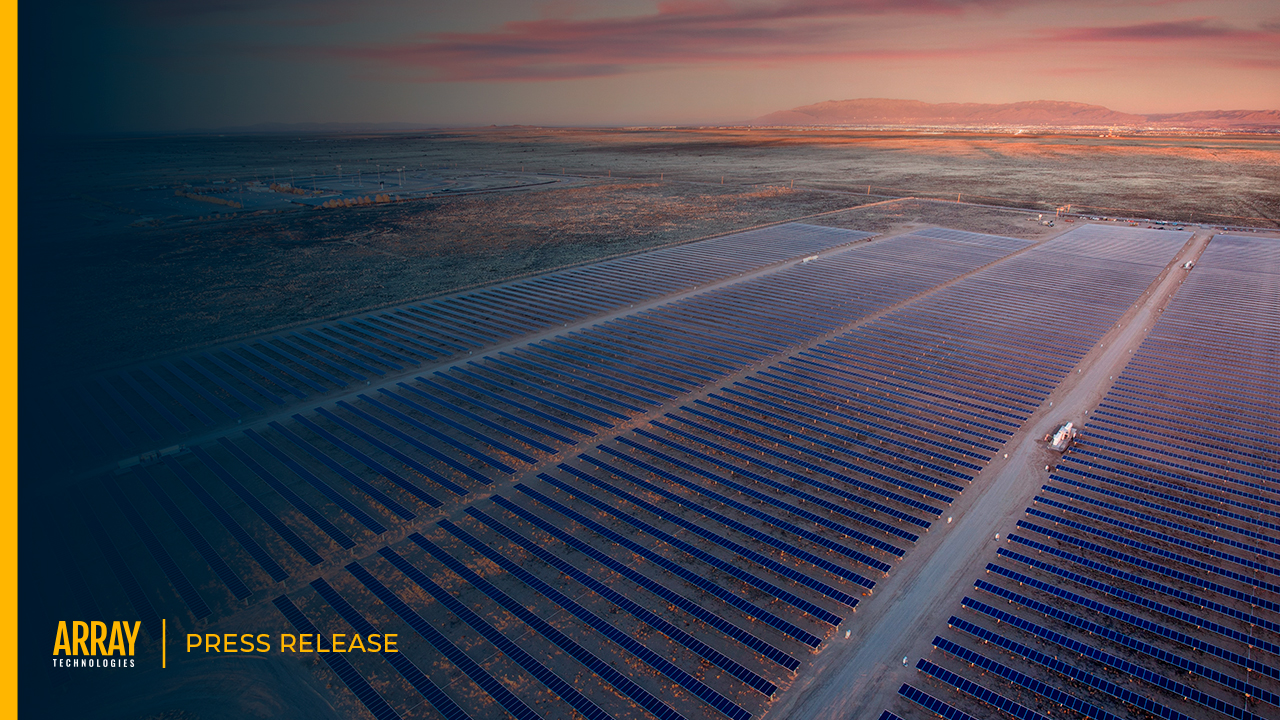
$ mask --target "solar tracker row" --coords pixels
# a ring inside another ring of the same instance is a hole
[[[569,612],[658,671],[727,715],[741,717],[750,717],[740,707],[677,666],[651,650],[634,638],[624,633],[608,622],[516,564],[452,523],[441,521],[439,525],[493,562]],[[427,541],[416,533],[409,538],[421,547]]]
[[[514,599],[469,569],[462,563],[420,535],[414,534],[413,541],[441,563],[540,634],[573,657],[655,716],[664,720],[685,717],[616,670],[597,656],[558,630]],[[750,714],[738,708],[738,712],[733,712],[728,702],[724,708],[727,715],[738,720],[749,718]]]
[[[379,720],[388,720],[401,718],[378,694],[364,678],[360,676],[345,658],[336,653],[325,653],[321,655],[326,663],[334,672],[361,701],[373,716]],[[318,634],[318,630],[286,596],[282,595],[273,600],[276,607],[300,633]]]
[[[682,551],[686,554],[739,579],[834,626],[839,624],[842,618],[750,572],[743,570],[728,562],[613,506],[607,501],[602,501],[542,472],[539,479],[567,493],[571,493],[612,516]],[[666,511],[661,508],[565,464],[560,465],[562,471],[612,493],[622,499],[720,546],[792,580],[799,582],[850,607],[856,606],[856,599],[825,584],[811,579],[764,555]]]
[[[470,678],[473,682],[484,690],[508,712],[515,717],[523,720],[539,717],[532,709],[434,627],[358,563],[351,563],[344,568],[363,585],[380,601],[411,627],[446,659]]]
[[[1280,245],[1275,240],[1218,235],[1214,237],[1095,412],[1077,442],[1056,464],[1042,492],[974,588],[1002,601],[996,607],[971,597],[962,602],[968,616],[950,618],[954,637],[934,640],[944,655],[930,660],[969,681],[980,671],[1026,693],[1034,702],[1020,701],[1046,715],[1065,705],[1089,717],[1122,717],[1135,710],[1160,717],[1202,717],[1208,711],[1236,718],[1274,717],[1280,707],[1280,604],[1274,598],[1280,586],[1267,579],[1280,573],[1277,557],[1280,462],[1271,429],[1280,421],[1280,406],[1274,391],[1280,335]],[[982,655],[992,649],[1009,654],[1023,674]],[[1101,693],[1086,702],[1080,691]],[[1063,660],[1080,657],[1079,667]]]
[[[518,534],[514,530],[472,506],[467,512],[486,526],[505,538],[512,541],[527,553],[559,571],[665,635],[673,641],[693,652],[764,695],[772,695],[776,689],[775,685],[767,680],[639,604],[594,578],[577,567],[560,559],[543,547]],[[451,523],[443,521],[439,524],[457,537],[459,533]]]
[[[384,650],[379,655],[390,664],[411,684],[421,693],[426,700],[448,720],[464,720],[470,717],[463,709],[422,673],[420,669],[401,652],[388,652]],[[380,634],[374,626],[343,598],[323,579],[318,578],[311,583],[311,587],[359,634],[365,637]]]

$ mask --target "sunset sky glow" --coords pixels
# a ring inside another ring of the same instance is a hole
[[[1219,109],[1280,109],[1280,5],[1272,1],[1086,0],[693,0],[647,1],[383,0],[361,3],[332,0],[122,0],[80,3],[76,12],[50,7],[24,11],[21,21],[23,98],[30,124],[70,131],[143,131],[225,127],[267,122],[409,122],[436,125],[506,124],[603,125],[734,123],[774,111],[831,99],[882,97],[941,102],[1008,102],[1043,99],[1095,103],[1125,112],[1148,113]]]

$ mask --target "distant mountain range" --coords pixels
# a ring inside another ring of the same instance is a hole
[[[770,126],[895,125],[914,126],[1031,126],[1147,127],[1260,131],[1280,129],[1280,111],[1266,110],[1201,111],[1184,113],[1143,115],[1118,112],[1102,106],[1060,101],[1034,101],[1000,104],[968,103],[949,103],[933,104],[911,100],[867,98],[824,102],[768,114],[751,121],[752,126]]]

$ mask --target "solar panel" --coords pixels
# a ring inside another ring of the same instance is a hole
[[[652,448],[646,447],[620,436],[615,441],[634,450],[639,450],[681,469],[699,475],[739,493],[774,506],[800,518],[830,529],[858,541],[901,558],[905,551],[891,544],[761,492],[709,472]],[[820,545],[825,548],[860,562],[875,559],[805,528],[791,523],[704,487],[697,483],[604,445],[598,445],[597,449],[693,491]]]
[[[302,334],[292,331],[289,336],[318,350],[331,355],[362,369],[380,376],[385,376],[385,371],[341,350],[344,346],[335,343],[325,344],[321,342],[322,336],[311,334]]]
[[[1029,507],[1026,514],[1036,517],[1042,518],[1079,531],[1089,533],[1116,543],[1151,553],[1169,560],[1244,582],[1272,593],[1280,593],[1280,587],[1255,577],[1239,573],[1186,556],[1181,555],[1113,533],[1037,510]],[[1197,548],[1200,552],[1263,572],[1278,572],[1277,570],[1247,559],[1233,556],[1210,549],[1201,549]]]
[[[192,453],[277,533],[306,560],[312,565],[319,565],[324,559],[303,540],[273,512],[267,507],[203,449],[196,446],[191,448]]]
[[[463,462],[441,452],[414,435],[408,433],[341,399],[337,405],[364,420],[406,442],[452,468],[475,480],[487,485],[492,484],[492,480],[483,473]],[[398,419],[405,416],[362,394],[360,399],[375,407],[386,410],[390,414]]]
[[[568,654],[615,688],[652,714],[665,720],[683,719],[685,717],[616,670],[609,664],[552,626],[501,590],[467,568],[460,562],[416,532],[411,539],[418,545],[459,576]],[[745,720],[751,716],[748,712],[734,716],[736,720]],[[385,552],[384,557],[391,557]],[[399,567],[399,562],[392,560]]]
[[[273,489],[288,501],[297,510],[302,513],[327,535],[345,549],[354,548],[355,542],[330,522],[309,503],[300,497],[267,470],[225,437],[219,437],[218,443],[249,468]]]
[[[645,409],[579,386],[584,384],[617,393],[615,389],[580,376],[572,375],[558,380],[536,371],[500,360],[492,356],[485,356],[484,361],[488,364],[506,368],[529,375],[552,385],[571,388],[575,391],[633,412],[645,412]],[[612,412],[598,406],[590,406],[624,420],[627,416]],[[574,397],[557,393],[552,393],[575,402],[583,402]],[[529,360],[520,359],[521,362],[536,366],[547,367]],[[543,392],[552,392],[547,386],[541,386]],[[497,355],[511,357],[506,352]],[[506,377],[515,377],[502,373]]]
[[[287,392],[300,399],[306,399],[307,395],[293,386],[276,376],[263,369],[251,361],[238,354],[229,348],[222,348],[220,352],[261,376]],[[246,346],[242,345],[240,347],[244,348]],[[211,357],[206,353],[206,357]]]
[[[400,347],[429,361],[437,360],[449,354],[431,345],[423,343],[420,339],[398,332],[387,325],[386,321],[381,318],[366,317],[353,319],[351,322],[355,329],[387,342],[391,342],[387,336],[400,338],[422,350],[407,348],[397,342],[395,346]],[[384,324],[376,325],[371,321],[376,319]]]
[[[454,368],[453,374],[448,374],[435,370],[434,375],[448,380],[469,390],[473,391],[504,404],[515,407],[583,435],[594,437],[596,433],[588,429],[544,412],[523,403],[504,397],[461,379],[459,375],[483,381],[483,379],[461,368]],[[511,390],[536,402],[541,402],[539,398],[519,391]],[[535,424],[532,428],[549,435],[553,433]],[[610,424],[600,423],[605,427],[612,427]]]
[[[334,324],[352,332],[343,334],[348,337],[358,337],[362,334],[372,338],[378,342],[391,346],[403,352],[403,356],[395,355],[416,366],[419,364],[411,356],[416,355],[430,361],[436,359],[435,356],[418,349],[409,347],[392,339],[394,335],[374,328],[357,320],[349,322],[338,320]],[[366,341],[362,341],[372,345]]]
[[[316,459],[370,497],[404,520],[412,520],[416,515],[362,478],[333,459],[326,453],[300,437],[278,422],[271,421],[268,426]]]
[[[1273,704],[1280,703],[1280,696],[1242,682],[1235,678],[1133,638],[1123,633],[1083,619],[1065,611],[1031,599],[1011,591],[980,580],[974,587],[1016,604],[1028,608],[1140,653],[1146,654],[1173,665],[1186,672],[1199,675],[1234,690],[1255,696]],[[1280,673],[1274,668],[1148,621],[1126,614],[1123,618],[1113,609],[1089,599],[1059,590],[1057,596],[1087,609],[1125,621],[1139,628],[1248,669],[1250,671],[1275,678],[1280,677]],[[1038,589],[1052,587],[1034,580]]]
[[[242,342],[238,346],[244,351],[292,378],[317,392],[325,392],[329,390],[322,385],[318,383],[277,360],[250,346],[246,345]],[[296,391],[282,384],[283,388],[297,395]],[[257,369],[256,366],[250,365],[250,368],[261,374],[261,370]],[[275,378],[268,375],[277,384]],[[234,356],[238,361],[240,356]],[[303,395],[299,397],[307,397]]]
[[[194,525],[154,479],[149,470],[144,467],[134,467],[133,474],[139,479],[196,549],[199,554],[233,594],[239,599],[245,599],[252,593],[240,578],[227,564],[198,529]]]
[[[1056,672],[1071,680],[1095,689],[1154,715],[1172,720],[1193,720],[1187,716],[1153,701],[1148,698],[1026,646],[952,616],[949,622],[950,626],[979,638]]]
[[[367,381],[368,377],[340,364],[319,353],[289,339],[274,334],[271,338],[274,342],[289,348],[352,378],[361,381]],[[348,357],[332,350],[326,350],[329,354],[344,359]],[[335,377],[331,376],[333,382],[338,383],[345,387],[347,384]],[[302,338],[294,334],[300,341]]]
[[[586,413],[581,412],[539,396],[517,389],[513,384],[521,384],[546,394],[557,397],[621,420],[626,420],[627,416],[607,409],[593,403],[562,393],[544,385],[534,384],[520,378],[475,361],[468,361],[468,365],[485,373],[495,375],[511,382],[504,384],[497,383],[489,377],[460,368],[455,368],[455,371],[500,387],[505,392],[511,392],[530,400],[555,409],[584,421],[606,428],[613,428],[612,424]]]
[[[941,637],[937,635],[932,644],[939,649],[985,671],[1014,683],[1063,707],[1068,708],[1094,720],[1121,720],[1123,719],[1056,688]]]
[[[277,344],[263,340],[258,341],[261,347],[268,349],[292,363],[341,387],[347,387],[348,383],[330,373],[307,362],[283,349],[281,346],[287,344],[283,341],[273,338]],[[283,365],[278,363],[263,354],[254,352],[263,358],[284,369],[288,369]],[[323,388],[317,391],[324,392]],[[291,370],[289,374],[294,374]]]
[[[1251,647],[1258,647],[1274,654],[1280,655],[1280,646],[1172,607],[1148,599],[1140,595],[1090,579],[1086,577],[1001,548],[997,552],[998,556],[1041,570],[1158,613],[1247,644]],[[1014,579],[1027,577],[994,564],[988,564],[988,570]],[[1209,603],[1212,607],[1201,606],[1214,611],[1220,606],[1216,603]],[[1180,599],[1187,599],[1190,594],[1182,593]]]
[[[349,688],[377,720],[399,720],[400,716],[382,699],[341,654],[331,653],[320,653],[321,657],[329,667]],[[319,634],[318,630],[294,604],[284,594],[274,599],[273,604],[300,633]]]
[[[539,478],[604,510],[612,515],[729,574],[833,625],[838,625],[842,618],[767,581],[732,565],[637,518],[621,511],[545,474],[540,474]],[[856,605],[857,599],[707,529],[681,518],[597,478],[562,463],[560,469],[603,489],[739,555],[788,578],[852,607]]]
[[[663,497],[764,543],[770,545],[845,579],[862,584],[867,580],[848,569],[762,531],[756,529],[677,494],[588,455],[579,455],[580,458]],[[816,542],[829,550],[833,550],[883,572],[887,573],[892,567],[887,563],[845,547],[833,541],[716,493],[699,489],[702,494],[740,509],[770,524]],[[636,465],[680,485],[679,476],[631,458]],[[621,459],[628,459],[626,456],[603,446],[597,446],[601,450]],[[693,482],[688,486],[698,487]]]
[[[361,394],[360,398],[404,422],[474,457],[506,474],[514,474],[515,470],[509,465],[463,442],[457,440],[415,419],[368,396]],[[474,431],[470,431],[411,400],[397,394],[386,388],[379,388],[378,392],[385,398],[393,400],[405,406],[465,432],[505,451],[513,450],[500,442],[487,440],[484,435]],[[533,461],[531,457],[526,462]]]
[[[970,715],[908,684],[904,683],[899,689],[899,695],[931,711],[937,715],[948,720],[978,720]]]
[[[373,594],[432,645],[450,662],[490,695],[508,712],[519,720],[539,720],[539,716],[522,701],[456,646],[360,565],[353,562],[344,568],[356,578]]]
[[[140,384],[127,370],[117,375],[137,394],[176,430],[184,433],[189,431],[187,425],[180,420],[162,403],[158,401],[154,395]]]
[[[536,463],[537,459],[520,450],[479,431],[432,410],[416,402],[383,388],[379,388],[379,392],[435,419],[480,441],[498,449],[527,463]],[[396,386],[425,398],[432,399],[428,395],[403,382],[399,382]]]
[[[202,352],[200,355],[212,363],[264,397],[278,405],[282,405],[284,401],[266,388],[220,359],[208,352]],[[188,360],[189,364],[204,372],[211,377],[216,377],[204,370],[198,363]]]
[[[333,346],[344,349],[365,358],[370,362],[395,370],[403,370],[404,366],[392,360],[387,359],[380,355],[365,349],[369,347],[382,352],[383,347],[354,338],[354,342],[345,341],[342,337],[352,337],[328,326],[307,328],[298,336],[327,351]],[[321,330],[329,330],[334,334],[324,334]],[[366,369],[372,370],[372,366],[365,365]]]
[[[403,366],[381,356],[387,356],[417,366],[421,364],[412,358],[392,351],[385,347],[378,345],[331,325],[327,325],[312,331],[320,336],[320,329],[333,335],[323,336],[332,341],[363,354],[380,363],[397,370],[403,369]],[[362,351],[354,345],[347,344],[331,336],[338,335],[354,343],[375,349],[378,353],[371,353]]]
[[[370,469],[409,492],[432,507],[440,507],[442,503],[424,492],[415,485],[388,468],[316,424],[300,414],[296,414],[291,417],[297,422],[357,460]]]
[[[253,430],[245,430],[243,433],[300,477],[319,491],[368,529],[376,534],[384,533],[386,529],[379,523],[345,497],[340,494],[322,480],[303,467],[296,461]]]
[[[120,394],[118,390],[100,375],[96,380],[98,384],[107,394],[145,434],[153,440],[160,440],[161,436],[147,420]]]
[[[527,362],[532,362],[527,359],[527,355],[535,355],[548,361],[572,367],[577,370],[591,373],[598,377],[605,378],[611,382],[665,399],[673,399],[673,396],[656,389],[652,385],[644,386],[632,381],[635,377],[626,378],[599,370],[591,370],[590,368],[613,368],[602,363],[589,361],[585,357],[565,354],[553,349],[555,344],[546,341],[533,345],[527,345],[517,350],[520,354],[516,356]],[[657,405],[662,404],[634,394],[627,394],[635,399]],[[548,359],[547,355],[554,356]]]
[[[610,717],[592,701],[502,634],[477,614],[463,604],[410,563],[385,546],[378,552],[382,556],[450,611],[479,633],[505,655],[523,668],[532,676],[563,699],[589,720],[603,720]]]
[[[865,464],[855,464],[811,450],[807,452],[826,461],[864,473],[884,482],[949,504],[953,498],[928,488],[912,484],[886,474],[868,470],[866,465],[874,465],[905,474],[957,492],[962,492],[965,488],[919,471],[893,464],[820,438],[798,432],[796,428],[816,430],[824,436],[862,447],[871,448],[880,453],[946,475],[970,481],[972,476],[939,465],[935,463],[891,450],[850,436],[823,431],[809,424],[782,417],[774,413],[757,408],[749,408],[754,412],[789,423],[793,427],[787,427],[765,422],[737,411],[695,399],[695,404],[786,434],[790,437],[843,453],[863,461]],[[748,431],[757,436],[772,439],[778,437],[759,432],[685,406],[681,409],[709,420],[720,422],[729,427]],[[713,393],[708,396],[722,402],[733,403]],[[795,443],[782,443],[789,447]]]
[[[1251,605],[1274,611],[1278,604],[1266,599],[1246,594],[1232,588],[1208,581],[1193,575],[1159,565],[1134,556],[1116,552],[1061,533],[1020,521],[1019,527],[1074,545],[1088,551],[1112,558],[1124,564],[1152,571],[1225,596],[1241,600]],[[1147,587],[1156,585],[1139,576],[1120,571],[1081,557],[1079,562],[1087,567],[1125,578],[1131,582]],[[1042,544],[1011,534],[1008,541],[1025,545],[1055,556],[1074,558],[1078,557],[1062,551],[1055,547]]]
[[[716,614],[623,564],[531,513],[508,501],[500,495],[492,495],[490,500],[555,537],[614,572],[624,577],[757,652],[790,670],[796,669],[800,663],[789,655],[752,634],[741,629]]]
[[[219,521],[266,572],[278,583],[289,576],[274,560],[217,501],[194,477],[171,456],[165,456],[161,459],[165,464]]]
[[[926,529],[930,526],[929,522],[915,517],[903,511],[863,497],[835,486],[813,479],[806,475],[768,462],[699,436],[684,432],[674,427],[655,420],[650,425],[657,427],[748,463],[785,476],[899,520]],[[725,433],[720,433],[698,423],[672,416],[684,424],[766,454],[768,449],[759,444],[740,440]],[[801,467],[821,472],[820,466],[791,458],[775,451],[775,455]],[[882,530],[893,526],[873,519],[869,524]],[[849,477],[850,484],[857,486],[866,484]],[[680,444],[679,449],[692,454],[696,453]],[[931,508],[936,516],[942,513],[941,509]],[[833,510],[840,506],[827,500]],[[729,465],[736,472],[740,472],[736,467]],[[844,482],[845,475],[839,477]]]
[[[415,459],[386,443],[350,422],[324,408],[318,407],[316,412],[369,443],[435,482],[459,495],[467,495],[470,491],[445,477]],[[401,485],[404,489],[433,507],[438,507],[441,503],[411,482],[406,481],[407,485]]]
[[[1167,496],[1149,491],[1143,493],[1181,506],[1206,511],[1209,515],[1187,512],[1172,507],[1086,483],[1076,478],[1061,476],[1058,472],[1087,476],[1085,472],[1065,467],[1060,464],[1049,478],[1056,482],[1087,490],[1094,493],[1124,501],[1127,505],[1134,505],[1159,511],[1165,514],[1188,519],[1241,535],[1266,542],[1271,542],[1275,539],[1269,535],[1233,525],[1215,518],[1220,517],[1241,522],[1274,531],[1280,531],[1280,524],[1272,523],[1228,510],[1220,506],[1215,507],[1173,496]],[[1134,490],[1142,491],[1135,486]]]
[[[587,609],[453,524],[446,520],[437,523],[469,546],[597,631],[653,668],[728,716],[745,720],[750,714],[694,677]],[[414,533],[409,538],[421,546],[427,541],[419,533]]]
[[[182,361],[201,374],[220,388],[227,392],[254,411],[260,411],[264,408],[256,402],[247,396],[238,389],[228,383],[192,358],[186,358]],[[277,404],[281,404],[280,400],[271,395]],[[215,364],[222,362],[214,360]]]
[[[438,395],[430,395],[411,385],[401,382],[396,385],[416,394],[451,412],[482,424],[526,444],[545,452],[556,453],[556,449],[485,417],[467,410]],[[522,454],[517,454],[513,449],[512,454],[523,459],[530,457]],[[487,439],[485,441],[498,447],[507,447],[504,445],[497,445],[494,441]],[[535,457],[525,462],[537,462]]]
[[[599,534],[628,549],[672,574],[718,598],[727,604],[795,639],[811,647],[816,647],[822,642],[820,638],[738,596],[700,575],[651,551],[647,548],[595,522],[583,515],[523,484],[516,484],[514,488]]]
[[[916,665],[917,669],[962,692],[1022,720],[1049,720],[1046,716],[983,687],[922,658]]]
[[[1035,624],[966,597],[961,606],[977,611],[1024,630],[1079,654],[1167,690],[1179,696],[1218,711],[1233,715],[1244,720],[1262,720],[1259,716],[1245,712],[1223,701],[1184,684],[1173,681],[1146,669],[1088,645],[1041,627]],[[1168,710],[1147,699],[1141,698],[1162,711]],[[1151,712],[1155,712],[1139,703],[1121,698]],[[1027,658],[1038,662],[1037,658]]]
[[[190,581],[176,563],[148,525],[122,491],[114,478],[103,476],[102,483],[143,542],[144,545],[155,560],[194,616],[199,619],[209,616],[212,612]],[[86,509],[86,515],[93,515]],[[117,572],[118,578],[122,574]]]
[[[152,640],[162,635],[162,622],[154,606],[143,591],[137,577],[132,572],[96,516],[81,497],[77,502],[85,523],[113,574],[118,580],[138,617]]]
[[[240,418],[240,414],[234,410],[219,398],[199,383],[186,374],[170,361],[162,361],[161,365],[176,377],[210,403],[219,409],[223,414],[232,419]],[[245,404],[260,411],[261,407],[250,401]],[[243,402],[249,400],[236,391],[233,395],[237,395]],[[212,375],[208,371],[197,367],[208,377]],[[189,365],[193,365],[193,361],[189,359],[184,361]],[[230,393],[230,388],[227,386],[222,388]],[[220,386],[226,385],[219,381]]]
[[[1041,488],[1045,492],[1068,498],[1075,501],[1100,507],[1135,518],[1149,524],[1165,527],[1206,539],[1213,543],[1219,543],[1247,551],[1256,555],[1280,560],[1280,554],[1262,547],[1245,543],[1149,514],[1139,512],[1119,505],[1097,500],[1046,485]],[[1035,500],[1088,518],[1110,523],[1131,531],[1138,532],[1141,527],[1104,517],[1064,503],[1054,503],[1046,498],[1039,497]],[[1143,528],[1141,534],[1185,547],[1202,551],[1203,546],[1185,541]],[[1254,534],[1265,541],[1270,539],[1260,534]]]
[[[143,372],[173,399],[178,402],[200,421],[205,426],[213,426],[213,420],[197,406],[181,393],[171,384],[150,367],[144,367]],[[197,387],[191,381],[174,368],[171,363],[166,363],[167,368],[177,376],[185,380],[194,387]],[[212,397],[205,391],[202,395],[208,399]],[[226,408],[225,404],[214,403],[221,408]],[[231,413],[228,417],[237,417],[238,415]]]
[[[389,653],[384,650],[379,655],[390,664],[447,720],[466,720],[470,716],[418,669],[404,654],[399,652]],[[381,633],[320,577],[311,583],[311,587],[342,617],[347,621],[358,634],[365,636]]]
[[[634,434],[663,444],[697,459],[707,462],[779,491],[793,496],[827,510],[844,516],[897,537],[913,542],[918,541],[919,536],[892,525],[849,509],[843,505],[803,491],[715,457],[689,448],[682,443],[667,439],[641,429],[635,429]],[[719,450],[721,446],[701,440],[694,436],[655,421],[650,424],[691,440],[701,442],[711,448]],[[765,498],[771,496],[761,493]]]
[[[457,399],[487,410],[498,416],[509,420],[528,428],[570,445],[576,445],[578,440],[557,433],[478,399],[466,396],[456,391],[421,376],[415,376],[415,380],[441,392],[445,393]],[[555,452],[554,448],[529,439],[529,443],[548,452]],[[467,383],[454,380],[460,385],[468,387]]]
[[[467,513],[510,540],[516,543],[527,552],[560,571],[607,600],[728,673],[764,695],[772,696],[776,689],[775,685],[686,632],[585,573],[577,567],[558,558],[537,544],[523,537],[510,528],[483,512],[472,507],[467,509]],[[442,520],[438,524],[461,539],[471,537],[446,520]]]

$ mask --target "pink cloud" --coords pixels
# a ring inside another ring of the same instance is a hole
[[[1255,31],[1240,30],[1213,22],[1213,18],[1203,17],[1183,20],[1155,22],[1118,26],[1082,27],[1062,29],[1048,34],[1050,40],[1072,42],[1153,42],[1234,38],[1255,38],[1260,34]]]
[[[507,22],[494,31],[466,33],[433,33],[416,40],[369,46],[323,48],[315,52],[333,57],[366,60],[392,67],[431,71],[433,80],[491,80],[569,79],[615,75],[640,69],[694,63],[771,64],[809,60],[905,57],[933,57],[989,51],[982,48],[913,50],[876,50],[857,37],[860,19],[891,14],[945,15],[962,13],[971,8],[999,9],[1022,4],[1029,0],[791,0],[770,4],[738,4],[720,0],[669,0],[647,15],[578,20],[556,14],[533,21]]]

